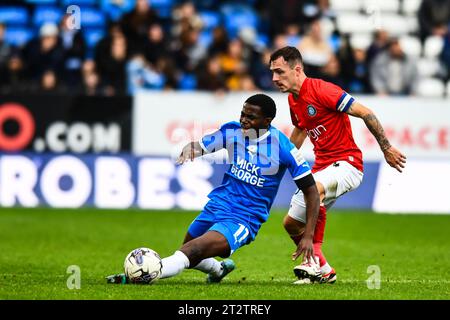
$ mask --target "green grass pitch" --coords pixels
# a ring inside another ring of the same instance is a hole
[[[195,270],[187,270],[177,277],[161,280],[152,285],[107,285],[104,276],[121,271],[124,258],[128,252],[137,247],[146,246],[154,249],[162,256],[170,255],[179,247],[187,229],[197,212],[123,210],[96,210],[86,209],[74,210],[1,208],[0,216],[0,299],[147,299],[160,300],[249,299],[253,300],[352,299],[450,299],[450,215],[390,215],[355,212],[331,211],[328,216],[324,247],[324,251],[329,261],[336,269],[338,276],[337,284],[298,286],[291,284],[295,279],[292,269],[296,263],[289,259],[294,247],[281,225],[284,211],[273,211],[267,223],[263,225],[255,241],[232,254],[238,268],[219,284],[209,285],[205,283],[205,274]],[[68,289],[67,282],[71,274],[66,271],[71,264],[80,267],[81,289]],[[371,266],[377,266],[381,272],[380,288],[369,289],[366,280],[373,276]]]

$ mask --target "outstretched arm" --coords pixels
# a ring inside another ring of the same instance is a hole
[[[300,149],[307,135],[306,130],[299,129],[298,127],[294,127],[294,129],[291,134],[290,139],[291,142],[295,145],[297,149]]]
[[[352,105],[348,108],[347,113],[351,115],[362,119],[369,130],[377,141],[384,155],[386,162],[392,167],[396,169],[401,173],[407,158],[398,150],[391,145],[386,136],[381,124],[375,115],[370,109],[355,101]]]
[[[177,164],[182,164],[188,160],[193,161],[193,159],[200,156],[204,154],[204,151],[200,145],[200,144],[201,143],[193,141],[187,144],[186,144],[181,153],[178,157],[176,161]]]
[[[293,253],[292,258],[294,260],[298,258],[303,252],[305,261],[314,261],[313,237],[317,220],[319,214],[320,202],[320,198],[319,193],[312,175],[310,175],[300,180],[304,181],[295,181],[300,190],[303,192],[305,201],[306,209],[306,223],[305,228],[302,239],[298,244],[296,251]]]

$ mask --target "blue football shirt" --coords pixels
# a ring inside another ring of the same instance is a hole
[[[255,139],[251,139],[244,134],[239,122],[229,122],[221,126],[219,130],[204,136],[199,142],[205,153],[212,153],[225,148],[228,154],[229,167],[224,176],[222,183],[208,194],[208,198],[228,207],[233,214],[244,214],[261,223],[267,220],[269,213],[285,171],[287,168],[295,181],[311,174],[310,166],[297,149],[282,132],[272,126],[262,135]]]

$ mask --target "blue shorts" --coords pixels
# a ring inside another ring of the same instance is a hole
[[[230,248],[230,255],[243,245],[247,245],[254,240],[261,225],[261,223],[254,221],[253,218],[246,214],[233,213],[231,209],[223,206],[213,201],[209,201],[206,205],[204,209],[189,226],[188,233],[195,238],[200,236],[209,231],[215,231],[221,233],[228,241]]]

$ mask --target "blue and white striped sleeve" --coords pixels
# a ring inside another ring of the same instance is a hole
[[[338,100],[338,101],[336,105],[336,110],[342,112],[346,112],[355,100],[351,95],[344,91]]]

